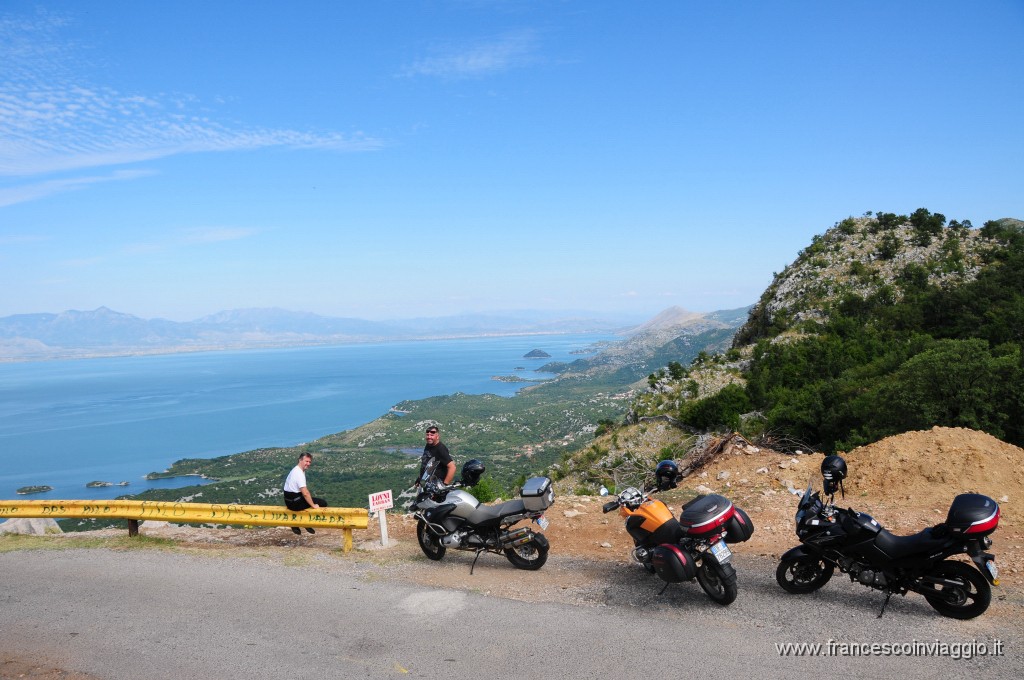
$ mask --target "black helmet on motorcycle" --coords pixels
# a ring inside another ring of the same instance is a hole
[[[662,460],[656,467],[655,475],[657,488],[664,491],[669,489],[676,488],[677,484],[681,477],[677,464],[671,460]]]
[[[477,484],[485,471],[485,466],[479,459],[470,459],[462,466],[462,484],[465,486],[473,486]]]
[[[842,488],[842,481],[847,475],[847,465],[844,459],[840,456],[832,454],[826,457],[821,464],[821,471],[824,481],[824,492],[829,495],[834,495],[837,489]]]

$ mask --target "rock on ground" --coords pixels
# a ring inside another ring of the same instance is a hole
[[[10,519],[0,525],[0,534],[8,533],[12,534],[31,535],[41,535],[59,533],[63,532],[55,520],[48,518],[17,518],[15,519]]]

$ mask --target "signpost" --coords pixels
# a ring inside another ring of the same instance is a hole
[[[386,520],[386,510],[394,507],[391,490],[374,493],[369,495],[369,512],[376,512],[379,520],[381,535],[381,545],[386,548],[389,544]]]

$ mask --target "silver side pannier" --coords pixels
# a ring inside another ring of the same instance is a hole
[[[526,509],[530,511],[539,511],[544,510],[552,505],[554,501],[554,493],[551,480],[547,477],[535,477],[527,479],[521,489],[521,495]]]

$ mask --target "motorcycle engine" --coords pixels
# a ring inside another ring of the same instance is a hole
[[[458,531],[442,537],[440,541],[443,546],[449,548],[458,548],[465,536],[465,532]]]
[[[871,569],[865,565],[855,562],[848,565],[849,574],[856,579],[861,584],[872,587],[884,587],[888,584],[884,572]]]

